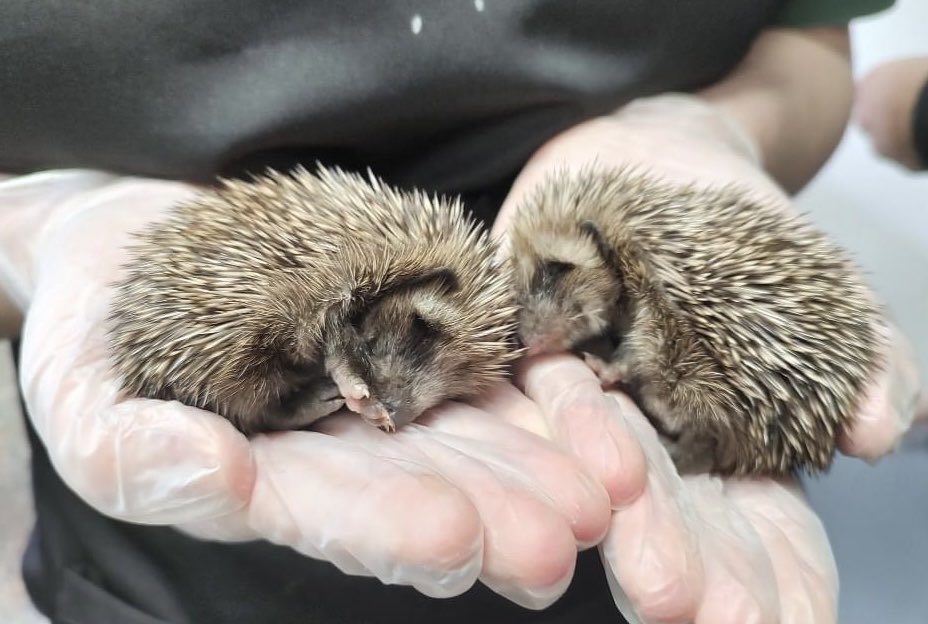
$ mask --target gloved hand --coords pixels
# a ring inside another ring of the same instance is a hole
[[[609,393],[619,410],[622,427],[632,427],[647,459],[647,487],[637,499],[615,508],[611,528],[600,549],[617,604],[630,622],[702,622],[714,624],[755,622],[816,624],[836,621],[837,573],[826,534],[795,482],[758,479],[721,479],[707,476],[679,477],[650,424],[624,395]],[[757,150],[735,122],[695,97],[670,95],[636,101],[616,113],[578,125],[548,142],[533,157],[518,178],[493,229],[504,241],[506,228],[522,197],[552,169],[575,170],[585,166],[637,165],[670,181],[703,185],[735,183],[791,211],[789,200],[759,166]],[[854,428],[842,435],[840,447],[845,453],[872,460],[892,450],[911,423],[918,390],[918,379],[912,354],[902,336],[894,331],[887,375],[875,381]],[[583,421],[616,418],[608,413],[597,378],[574,357],[565,355],[540,358],[524,363],[519,382],[526,394],[563,427],[568,428],[582,397],[588,398]],[[562,382],[556,389],[549,384],[554,378]]]
[[[632,433],[612,407],[611,417],[560,419],[553,435],[559,445],[530,432],[551,430],[537,406],[506,382],[475,407],[452,402],[394,435],[382,433],[349,414],[322,422],[318,432],[290,432],[247,439],[219,416],[172,402],[138,399],[118,401],[118,387],[107,362],[103,325],[114,281],[118,279],[129,234],[161,216],[169,205],[191,195],[195,189],[185,184],[113,176],[87,171],[56,171],[0,180],[0,286],[25,312],[20,381],[31,417],[57,471],[77,494],[104,514],[134,523],[175,525],[202,538],[228,540],[263,538],[335,564],[346,573],[375,576],[385,582],[411,585],[430,596],[452,596],[463,592],[478,579],[519,604],[540,609],[562,595],[572,576],[578,546],[598,544],[608,528],[611,501],[631,501],[645,486],[644,458]],[[560,378],[540,375],[549,391],[570,390]],[[569,413],[571,400],[560,400]]]

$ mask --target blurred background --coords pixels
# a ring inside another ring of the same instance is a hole
[[[876,621],[897,624],[926,624],[928,617],[928,432],[914,432],[904,449],[872,468],[860,461],[840,458],[828,476],[805,482],[810,499],[826,526],[839,568],[841,588],[839,621],[843,624],[871,624]],[[876,157],[860,131],[851,126],[834,156],[815,180],[797,199],[798,205],[854,253],[869,274],[871,282],[888,304],[896,322],[916,346],[924,380],[928,383],[928,173],[914,174]],[[27,467],[28,455],[20,420],[8,344],[0,342],[0,502],[0,622],[7,624],[36,624],[48,621],[34,613],[23,589],[19,573],[20,557],[32,519]],[[910,55],[928,55],[928,3],[923,0],[897,0],[896,7],[875,17],[859,20],[852,26],[855,75],[860,76],[879,63]]]
[[[840,457],[827,477],[805,481],[810,501],[825,523],[838,566],[841,586],[839,608],[840,624],[868,624],[876,622],[899,624],[925,624],[928,615],[928,431],[914,431],[901,450],[873,467],[857,460]],[[807,211],[843,245],[851,249],[870,275],[871,283],[888,304],[896,323],[912,341],[918,353],[923,382],[928,385],[928,173],[913,174],[874,155],[862,132],[852,125],[828,164],[797,199],[800,209]],[[928,3],[923,0],[897,0],[895,8],[871,18],[862,19],[852,24],[855,75],[859,77],[877,65],[906,56],[928,55]]]

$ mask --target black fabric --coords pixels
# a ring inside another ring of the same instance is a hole
[[[192,0],[61,2],[57,0],[3,0],[0,13],[0,172],[66,167],[88,167],[149,176],[199,180],[318,160],[350,169],[369,167],[392,183],[464,195],[470,209],[490,221],[522,164],[538,146],[561,130],[641,95],[699,87],[719,79],[734,67],[755,35],[777,13],[781,0],[620,0],[506,0],[413,2],[409,0]],[[343,576],[331,566],[264,542],[232,545],[194,541],[166,527],[137,526],[105,518],[83,503],[62,483],[30,426],[37,524],[22,569],[33,600],[53,621],[71,624],[208,624],[430,622],[595,623],[620,621],[595,552],[582,553],[571,589],[554,606],[542,612],[520,609],[480,586],[453,600],[430,600],[408,588],[384,586],[374,580]]]
[[[318,160],[351,168],[371,166],[390,181],[445,192],[477,191],[513,175],[531,152],[556,132],[635,97],[663,91],[689,89],[715,81],[735,65],[760,27],[775,15],[783,0],[626,0],[613,2],[565,0],[430,0],[192,0],[62,2],[55,0],[3,0],[0,13],[0,172],[74,166],[184,179],[210,180],[216,173]],[[414,35],[411,22],[419,15],[422,31]]]
[[[913,111],[912,128],[913,133],[912,137],[916,152],[923,170],[928,168],[928,81],[927,79],[921,88]]]

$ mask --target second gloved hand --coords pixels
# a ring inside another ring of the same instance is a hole
[[[611,526],[601,552],[617,605],[630,622],[769,623],[823,624],[836,621],[838,583],[834,559],[824,529],[804,498],[796,482],[765,479],[722,479],[706,476],[680,478],[651,425],[624,395],[602,393],[597,377],[572,355],[539,357],[523,364],[520,383],[528,397],[542,408],[554,431],[571,428],[573,421],[620,423],[619,430],[633,430],[646,458],[647,483],[640,495],[615,505]],[[729,117],[693,96],[671,95],[636,101],[612,114],[585,122],[552,139],[533,156],[515,183],[493,229],[502,237],[519,202],[551,171],[577,171],[588,166],[636,166],[669,182],[707,187],[734,184],[787,211],[794,210],[787,196],[762,170],[754,144]],[[892,338],[884,374],[873,381],[851,430],[840,433],[839,447],[842,452],[872,461],[893,449],[911,425],[918,394],[918,377],[911,351],[903,337],[889,327]],[[598,458],[571,449],[581,460],[590,462]],[[586,409],[581,411],[579,397],[586,397]],[[555,389],[549,385],[551,378],[561,381]]]

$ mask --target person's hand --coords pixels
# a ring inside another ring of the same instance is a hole
[[[853,117],[869,138],[874,148],[881,156],[895,161],[911,170],[920,170],[924,168],[915,147],[914,136],[914,111],[919,94],[928,82],[928,57],[914,57],[881,64],[866,74],[857,84]]]
[[[58,171],[0,180],[0,285],[25,313],[20,382],[31,417],[57,471],[77,494],[104,514],[130,522],[176,526],[204,539],[239,540],[262,538],[332,562],[346,573],[375,576],[384,582],[411,585],[430,596],[446,597],[462,593],[477,579],[521,605],[544,608],[562,594],[571,579],[578,546],[592,546],[602,540],[610,520],[610,501],[633,500],[645,486],[644,459],[633,436],[620,419],[564,419],[550,427],[537,407],[510,384],[502,383],[476,407],[451,402],[395,434],[384,434],[351,415],[332,417],[312,432],[289,432],[246,439],[222,417],[173,402],[139,399],[121,400],[118,385],[108,365],[103,323],[130,233],[159,218],[172,203],[190,196],[196,189],[180,183],[110,176],[86,171]],[[571,382],[541,375],[543,385],[557,394],[569,393]],[[551,433],[558,445],[531,432]]]
[[[548,420],[569,428],[571,418],[612,423],[618,418],[621,431],[633,430],[647,460],[647,485],[639,497],[615,506],[611,528],[600,550],[617,604],[630,621],[659,622],[791,622],[811,624],[835,621],[838,584],[834,561],[825,532],[795,482],[758,479],[722,479],[706,476],[679,478],[652,427],[629,400],[618,393],[602,394],[597,378],[574,357],[565,355],[540,358],[524,363],[519,382],[526,394],[547,412]],[[670,181],[700,185],[735,183],[791,211],[789,199],[761,169],[752,143],[727,116],[690,97],[669,96],[636,102],[614,114],[578,125],[545,144],[532,158],[515,183],[493,229],[505,241],[506,226],[525,195],[551,170],[575,170],[585,166],[639,166]],[[902,337],[894,332],[886,375],[875,381],[853,428],[841,435],[840,447],[845,453],[872,460],[892,450],[910,425],[917,394],[917,376],[912,355]],[[549,385],[552,378],[562,381],[556,389]],[[611,407],[602,401],[604,395],[613,398]],[[577,410],[585,396],[586,411]]]

